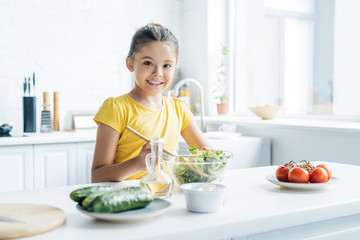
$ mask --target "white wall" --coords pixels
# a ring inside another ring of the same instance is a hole
[[[182,31],[182,41],[181,50],[183,57],[181,63],[181,68],[182,76],[196,79],[201,83],[205,97],[205,111],[206,115],[217,115],[216,104],[213,93],[213,89],[218,73],[218,66],[221,60],[221,45],[228,43],[225,35],[226,29],[226,4],[229,4],[229,1],[219,0],[198,0],[194,1],[190,0],[183,0]]]
[[[47,0],[1,0],[0,6],[0,124],[7,122],[14,127],[13,131],[22,131],[22,101],[24,76],[32,77],[32,72],[36,73],[37,89],[37,121],[39,130],[42,99],[42,91],[49,91],[52,105],[52,94],[55,90],[60,92],[60,128],[62,129],[64,117],[67,111],[82,110],[96,111],[104,100],[111,96],[117,96],[129,91],[133,84],[125,65],[125,60],[133,33],[137,28],[150,22],[157,22],[169,27],[181,42],[181,16],[182,0],[135,0],[131,1],[109,0]]]
[[[182,53],[183,58],[181,60],[181,74],[183,78],[194,78],[202,84],[204,95],[208,96],[210,91],[208,86],[209,72],[208,74],[209,69],[208,40],[209,42],[208,33],[208,4],[208,0],[199,0],[195,1],[189,0],[184,0],[182,9],[183,13],[182,28],[182,32],[183,36],[180,50]],[[205,110],[208,110],[208,101],[205,104]],[[194,87],[194,94],[197,89]]]
[[[103,100],[111,96],[117,96],[129,91],[133,85],[131,77],[125,65],[125,60],[133,33],[138,27],[150,22],[158,22],[170,28],[180,41],[180,49],[179,68],[182,78],[189,77],[196,79],[201,83],[206,97],[205,105],[206,115],[216,115],[216,104],[212,96],[213,86],[216,79],[217,69],[221,56],[220,52],[221,44],[225,44],[225,0],[208,0],[150,0],[121,1],[115,0],[72,0],[59,1],[53,0],[45,1],[39,0],[25,1],[4,0],[0,2],[0,83],[0,124],[6,122],[13,126],[15,131],[22,131],[22,102],[24,77],[32,77],[32,73],[36,72],[37,120],[37,127],[39,131],[43,99],[42,92],[49,91],[51,105],[54,91],[60,91],[60,129],[64,128],[64,118],[68,111],[88,110],[94,112],[99,108]]]

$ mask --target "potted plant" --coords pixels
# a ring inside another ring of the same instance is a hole
[[[221,47],[221,52],[222,58],[220,63],[218,66],[218,71],[217,78],[215,84],[215,88],[213,91],[214,96],[217,102],[217,108],[218,114],[228,114],[229,112],[229,98],[227,92],[227,80],[228,76],[227,74],[228,68],[228,64],[226,64],[226,60],[228,55],[229,55],[229,51],[227,47],[223,44]]]

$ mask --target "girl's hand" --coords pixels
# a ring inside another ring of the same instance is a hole
[[[145,158],[147,154],[151,153],[151,148],[150,141],[149,141],[145,144],[144,144],[137,158],[136,157],[137,161],[137,162],[142,171],[146,171],[146,167]]]
[[[213,148],[212,150],[211,147],[207,146],[202,146],[202,148],[201,149],[206,151],[209,152],[215,153],[216,152]]]
[[[210,151],[212,149],[208,146],[202,146],[202,148],[201,149],[206,151]]]

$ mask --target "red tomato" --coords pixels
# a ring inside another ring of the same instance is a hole
[[[283,166],[279,166],[277,170],[276,171],[276,178],[280,181],[285,182],[289,182],[288,175],[288,173],[290,169],[287,167]]]
[[[289,181],[295,183],[308,183],[309,179],[309,175],[310,175],[308,171],[304,169],[299,167],[294,167],[296,168],[293,168],[289,171],[288,176]]]
[[[327,172],[324,168],[318,167],[316,167],[310,174],[310,182],[313,183],[324,183],[328,181],[329,180]]]
[[[327,171],[328,177],[328,179],[329,181],[332,175],[332,171],[330,167],[324,164],[320,164],[316,166],[324,169],[325,169],[326,173]]]

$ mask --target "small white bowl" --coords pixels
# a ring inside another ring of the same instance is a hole
[[[185,197],[187,210],[191,212],[202,213],[209,213],[216,212],[220,210],[223,204],[225,195],[225,191],[226,187],[224,185],[211,183],[187,183],[189,184],[184,184],[180,186],[183,192]]]

